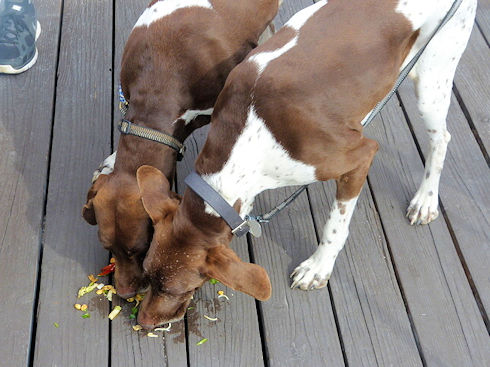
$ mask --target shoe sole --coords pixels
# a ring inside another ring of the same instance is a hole
[[[21,68],[20,69],[16,69],[14,68],[10,65],[0,65],[0,73],[11,74],[19,74],[26,71],[32,67],[36,62],[38,57],[38,52],[37,47],[36,47],[34,56],[30,62]],[[39,38],[41,31],[41,26],[38,20],[37,22],[36,31],[35,42]]]

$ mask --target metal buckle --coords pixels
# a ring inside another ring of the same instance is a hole
[[[129,134],[131,129],[131,121],[130,121],[123,119],[122,119],[119,125],[120,128],[119,129],[121,133],[125,134]],[[124,125],[125,124],[127,125]]]
[[[233,235],[237,235],[239,237],[245,234],[249,231],[248,221],[246,220],[244,220],[241,224],[236,227],[237,228],[232,229],[232,233]],[[242,231],[243,229],[243,233]],[[245,227],[247,228],[244,228]]]
[[[177,161],[181,161],[183,159],[183,155],[186,150],[186,146],[185,145],[181,145],[183,146],[177,151]]]

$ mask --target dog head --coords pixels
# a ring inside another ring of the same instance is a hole
[[[101,242],[106,249],[112,252],[116,260],[115,275],[115,282],[118,293],[122,298],[128,298],[134,296],[139,289],[146,287],[146,283],[143,274],[142,264],[150,243],[153,231],[150,220],[142,204],[136,178],[126,174],[101,174],[93,184],[87,195],[87,201],[82,210],[82,216],[90,224],[99,226],[98,235]]]
[[[146,328],[152,328],[170,322],[180,320],[184,315],[195,291],[211,278],[215,278],[227,286],[250,295],[260,300],[269,299],[271,292],[271,284],[265,269],[257,265],[243,262],[229,246],[231,239],[231,233],[210,235],[202,232],[181,212],[182,205],[170,196],[168,181],[160,171],[150,166],[143,166],[138,169],[137,178],[144,207],[152,220],[154,228],[153,238],[143,266],[151,286],[141,305],[137,323]]]

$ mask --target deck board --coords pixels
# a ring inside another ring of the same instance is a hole
[[[313,221],[310,212],[306,193],[302,193],[289,208],[263,227],[263,237],[251,239],[255,262],[265,268],[269,275],[272,285],[272,295],[270,300],[261,303],[264,332],[267,344],[268,365],[272,367],[281,366],[344,366],[344,361],[341,351],[341,347],[328,290],[309,292],[290,289],[290,280],[289,275],[299,263],[311,255],[317,245]],[[256,199],[253,213],[265,213],[293,193],[293,188],[285,188],[265,192]]]
[[[80,299],[89,305],[90,319],[82,319],[80,311],[76,311],[72,305],[77,302],[76,294],[79,287],[88,284],[87,275],[98,271],[108,260],[108,254],[101,246],[97,238],[96,229],[83,221],[80,214],[94,169],[102,157],[109,153],[111,108],[112,90],[111,85],[112,31],[112,1],[77,0],[64,2],[63,25],[60,48],[56,106],[54,121],[50,178],[48,192],[42,268],[34,366],[89,366],[106,365],[109,358],[109,327],[107,317],[110,305],[101,297]],[[60,328],[55,328],[52,323],[57,322]]]
[[[369,174],[370,186],[376,202],[406,300],[420,342],[423,355],[428,365],[479,365],[484,366],[489,357],[484,345],[488,341],[485,327],[445,222],[441,219],[424,226],[410,226],[405,216],[405,210],[419,183],[416,177],[420,177],[423,171],[423,167],[408,127],[400,123],[405,119],[396,100],[391,100],[376,119],[365,132],[367,136],[374,137],[381,145]]]
[[[234,240],[232,246],[244,261],[253,260],[267,269],[273,286],[272,299],[264,303],[220,285],[205,284],[195,297],[195,309],[189,310],[186,321],[174,325],[162,338],[147,338],[145,332],[134,333],[128,318],[130,304],[116,297],[112,303],[93,295],[80,300],[89,304],[91,319],[83,320],[74,308],[77,288],[88,283],[86,276],[106,264],[109,256],[97,239],[96,231],[79,216],[94,168],[111,152],[120,135],[114,127],[119,119],[117,89],[122,51],[130,30],[149,0],[66,0],[35,1],[43,31],[38,43],[40,58],[32,70],[18,76],[0,76],[0,236],[0,291],[3,295],[0,322],[5,331],[0,338],[0,359],[2,366],[142,366],[314,366],[490,366],[487,313],[490,303],[488,273],[489,219],[488,152],[490,141],[490,105],[489,78],[490,0],[479,0],[476,25],[456,73],[455,86],[447,124],[452,136],[441,181],[440,198],[445,213],[429,226],[411,227],[403,214],[421,179],[424,164],[419,152],[426,153],[427,138],[419,117],[411,83],[403,84],[399,93],[405,116],[395,98],[366,131],[366,135],[375,138],[381,145],[353,217],[346,246],[340,254],[328,288],[312,292],[290,290],[289,273],[314,251],[335,193],[334,183],[316,183],[264,228],[264,237]],[[179,190],[208,132],[205,127],[186,141],[189,148],[184,161],[178,165]],[[262,193],[256,200],[254,214],[268,210],[294,189],[286,188]],[[315,1],[311,0],[286,0],[274,22],[278,29],[293,13]],[[108,311],[118,303],[125,309],[112,323],[107,320]],[[225,304],[215,303],[217,289],[223,289],[232,301]],[[204,319],[203,314],[220,318],[216,323]],[[202,337],[210,339],[206,344],[195,346]]]
[[[38,260],[41,248],[43,215],[48,166],[48,160],[56,69],[57,43],[61,10],[59,0],[40,4],[38,11],[40,21],[46,24],[37,45],[41,56],[32,72],[16,76],[0,75],[0,214],[0,292],[3,296],[0,319],[3,329],[10,331],[0,333],[0,359],[5,366],[28,366],[31,337],[35,320],[34,310],[38,270]]]
[[[490,0],[478,0],[478,4],[476,18],[478,25],[480,28],[487,41],[487,46],[490,39]]]
[[[365,184],[352,219],[349,237],[336,262],[332,277],[329,281],[347,357],[348,364],[355,366],[421,366],[422,364],[391,262],[383,229],[368,186]],[[327,220],[329,209],[335,197],[335,186],[333,182],[311,185],[308,189],[312,210],[316,225],[317,235],[321,238],[324,225]]]
[[[469,126],[456,100],[453,96],[448,116],[448,129],[452,136],[442,174],[439,193],[440,199],[450,223],[459,247],[468,267],[469,275],[475,285],[487,314],[490,309],[490,290],[488,278],[488,265],[490,261],[490,200],[490,171],[484,159],[474,159],[481,156],[481,151]],[[418,113],[412,83],[406,83],[400,90],[400,95],[412,124],[416,137],[426,157],[429,144],[428,135]],[[439,220],[443,219],[441,214]],[[490,100],[487,96],[486,101]]]
[[[479,137],[486,151],[487,157],[490,152],[490,112],[488,107],[488,103],[490,99],[490,91],[488,86],[490,85],[490,49],[486,43],[477,27],[475,25],[467,47],[458,66],[454,81],[457,89],[463,100]]]

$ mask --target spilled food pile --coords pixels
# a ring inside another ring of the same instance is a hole
[[[117,295],[117,291],[113,285],[103,283],[98,277],[110,276],[115,270],[116,264],[114,258],[111,258],[109,264],[101,269],[97,277],[92,274],[88,275],[89,284],[80,288],[77,294],[77,298],[79,299],[89,294],[94,293],[97,295],[106,297],[110,303],[113,299],[113,295]],[[129,320],[136,320],[140,304],[145,295],[142,293],[125,300],[129,303],[134,303],[128,316]],[[74,304],[74,308],[82,313],[80,318],[87,319],[91,317],[87,304],[80,301]],[[160,336],[155,332],[167,332],[171,330],[172,324],[170,323],[164,327],[158,327],[147,333],[146,336],[152,338],[156,338]],[[112,321],[121,314],[122,307],[117,304],[107,316]],[[230,301],[229,297],[225,294],[223,290],[218,290],[216,299]],[[141,325],[136,324],[131,326],[133,331],[138,332],[145,330]],[[211,317],[207,315],[203,315],[204,318],[212,322],[218,321],[218,317]],[[208,338],[203,338],[195,345],[201,345],[207,342]],[[214,285],[220,282],[215,279],[210,279],[209,282]],[[60,327],[56,322],[54,327]],[[188,310],[194,309],[194,307],[189,307]]]

